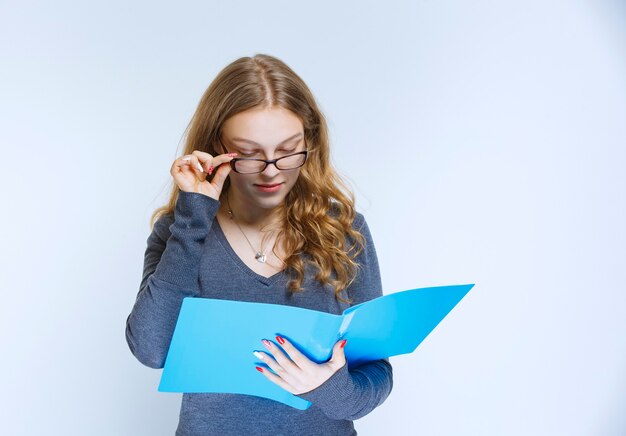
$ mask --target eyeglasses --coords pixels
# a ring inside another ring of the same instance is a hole
[[[271,160],[267,160],[254,158],[233,158],[230,162],[231,168],[236,172],[242,174],[253,174],[263,172],[269,164],[274,164],[278,170],[289,170],[298,168],[304,165],[308,157],[309,150],[307,148],[306,150]],[[220,142],[226,151],[226,149],[223,144],[220,137]]]

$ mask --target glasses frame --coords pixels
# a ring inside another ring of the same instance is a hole
[[[230,165],[233,171],[239,174],[255,174],[262,173],[266,169],[269,164],[273,164],[278,170],[283,171],[287,171],[299,168],[303,166],[307,161],[309,152],[308,145],[305,138],[305,150],[288,155],[280,157],[275,159],[269,160],[254,158],[241,158],[235,157],[230,161]],[[236,161],[260,161],[265,163],[265,166],[261,170],[254,172],[241,172],[236,170]],[[285,158],[294,156],[300,154],[304,154],[305,158],[302,164],[296,167],[287,169],[281,169],[277,164],[278,161]],[[223,148],[228,152],[220,137],[218,139]]]

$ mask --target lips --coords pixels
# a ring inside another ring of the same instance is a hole
[[[277,183],[273,184],[256,184],[254,185],[262,187],[267,188],[271,188],[279,185],[282,183]]]

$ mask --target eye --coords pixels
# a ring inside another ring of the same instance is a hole
[[[251,152],[245,152],[241,150],[233,150],[237,152],[239,157],[250,157],[254,156],[258,154],[259,153],[255,151]]]

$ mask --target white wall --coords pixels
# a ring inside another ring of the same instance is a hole
[[[124,340],[124,324],[138,291],[150,213],[165,199],[164,187],[183,132],[202,93],[219,70],[237,57],[267,52],[284,60],[309,84],[330,122],[334,162],[356,189],[359,209],[366,215],[377,246],[386,293],[433,285],[476,283],[474,288],[413,354],[393,357],[395,388],[386,403],[355,424],[360,435],[438,435],[620,435],[626,433],[626,291],[623,280],[626,262],[626,146],[626,6],[620,1],[459,1],[385,2],[188,2],[176,5],[147,2],[14,2],[0,6],[0,134],[2,150],[2,301],[0,315],[2,337],[0,433],[6,434],[172,435],[178,419],[180,395],[157,393],[160,371],[141,366],[130,353]]]

